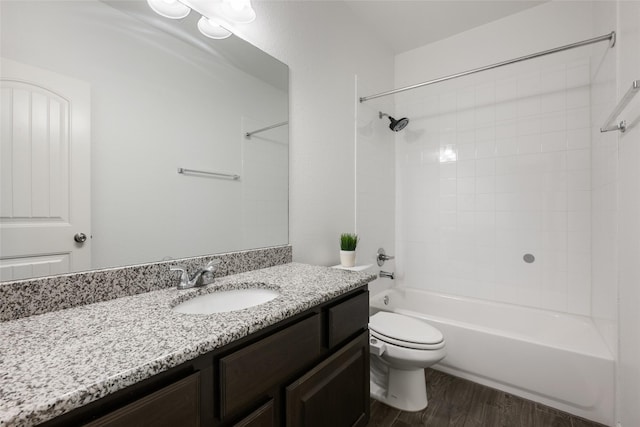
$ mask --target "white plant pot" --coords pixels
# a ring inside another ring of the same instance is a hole
[[[355,265],[356,255],[356,251],[345,251],[341,250],[340,252],[340,256],[341,264],[343,267],[354,267]]]

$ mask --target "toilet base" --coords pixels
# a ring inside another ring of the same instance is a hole
[[[424,410],[427,406],[428,402],[427,398],[425,374],[424,369],[404,370],[397,369],[387,366],[386,378],[372,378],[370,383],[371,397],[387,405],[403,411],[414,412]],[[386,383],[386,390],[383,384]]]

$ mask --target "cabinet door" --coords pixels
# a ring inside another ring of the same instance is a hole
[[[197,372],[189,376],[125,406],[86,425],[92,427],[117,427],[134,426],[173,427],[177,426],[186,427],[200,427],[200,373]]]
[[[365,426],[369,417],[369,358],[368,329],[294,383],[286,388],[286,426],[291,427],[340,427]]]
[[[234,425],[234,427],[275,427],[274,416],[274,400],[270,400],[260,407],[258,409],[242,420]]]

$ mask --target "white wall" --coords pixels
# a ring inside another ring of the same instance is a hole
[[[620,118],[635,124],[625,134],[618,134],[619,150],[618,154],[619,166],[618,190],[619,208],[619,243],[618,247],[619,267],[619,364],[618,368],[619,418],[622,427],[631,427],[640,425],[640,318],[640,93],[622,114]],[[620,99],[629,88],[632,81],[640,78],[640,1],[618,1],[618,26],[619,42],[617,59],[618,63],[618,88],[616,100]]]
[[[393,223],[393,217],[374,209],[356,210],[356,174],[359,184],[378,179],[377,170],[362,163],[372,160],[376,165],[383,153],[371,159],[368,155],[356,156],[356,128],[372,118],[363,116],[356,102],[361,88],[382,90],[393,85],[393,57],[391,51],[369,34],[354,18],[350,9],[339,2],[258,2],[253,3],[258,17],[255,22],[238,30],[241,36],[290,66],[290,142],[290,241],[293,246],[293,256],[296,261],[325,265],[339,264],[339,233],[357,230],[362,240],[358,253],[358,263],[370,263],[377,247],[386,245],[393,250],[393,237],[388,235]],[[368,150],[358,142],[358,149]],[[377,229],[381,221],[385,230]],[[355,166],[357,156],[358,162],[357,174]]]
[[[591,313],[590,216],[591,207],[590,140],[590,49],[586,48],[537,59],[397,95],[396,115],[412,117],[411,125],[397,136],[397,235],[398,268],[404,285],[442,292],[587,315]],[[551,2],[438,42],[398,55],[396,59],[396,88],[593,37],[592,4],[584,2]],[[593,55],[602,57],[607,49],[607,43],[602,43]],[[524,263],[523,256],[529,253],[535,256],[535,263]]]
[[[358,262],[362,264],[373,264],[372,271],[395,272],[395,261],[391,260],[378,267],[376,261],[376,255],[379,248],[383,248],[387,255],[395,256],[395,154],[394,133],[388,128],[389,120],[385,117],[379,118],[379,111],[391,114],[393,110],[393,98],[387,97],[359,103],[357,111],[357,149],[356,158],[357,164],[356,193],[357,232],[363,237],[359,250],[362,255]],[[363,83],[361,78],[358,87],[358,97],[389,90],[390,86],[379,86]],[[370,285],[372,295],[392,286],[394,281],[388,278],[379,278]]]

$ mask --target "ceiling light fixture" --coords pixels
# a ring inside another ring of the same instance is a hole
[[[222,0],[219,4],[219,13],[225,18],[234,23],[245,24],[253,22],[256,18],[256,14],[251,5],[250,0]]]
[[[230,36],[232,33],[228,30],[223,27],[213,19],[203,16],[199,20],[197,26],[200,32],[205,36],[214,39],[224,39]]]
[[[172,19],[181,19],[187,16],[191,10],[189,7],[183,4],[176,0],[146,0],[153,11],[164,17]]]
[[[228,37],[233,33],[227,28],[237,24],[246,24],[252,22],[256,19],[256,14],[251,5],[251,0],[147,0],[150,8],[163,17],[174,19],[181,19],[185,17],[193,10],[202,15],[198,22],[197,26],[200,32],[207,37],[214,39],[223,39]]]

